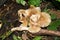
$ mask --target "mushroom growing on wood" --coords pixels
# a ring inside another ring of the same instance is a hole
[[[32,33],[35,33],[40,31],[41,27],[47,27],[51,22],[51,18],[49,14],[45,12],[41,12],[40,7],[36,7],[32,6],[30,8],[25,10],[23,9],[18,10],[19,22],[21,22],[23,23],[19,26],[21,27],[12,28],[11,31],[12,31],[19,30],[17,31],[27,30]]]

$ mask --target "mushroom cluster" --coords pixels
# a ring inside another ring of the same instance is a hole
[[[17,31],[27,30],[32,33],[35,33],[40,31],[41,27],[47,27],[51,22],[51,18],[49,14],[45,12],[41,12],[40,7],[38,7],[30,6],[30,8],[25,10],[23,9],[18,10],[19,22],[21,22],[23,23],[19,26],[21,27],[16,27],[11,29],[11,31],[12,31],[19,30]]]

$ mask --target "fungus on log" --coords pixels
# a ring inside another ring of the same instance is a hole
[[[48,32],[49,32],[49,35],[50,35],[50,33],[53,34],[60,36],[60,34],[59,33],[60,33],[60,32],[55,33],[54,31],[48,31],[48,30],[41,29],[41,27],[47,27],[51,23],[51,18],[50,15],[47,13],[46,12],[41,12],[40,7],[34,7],[34,6],[31,6],[30,8],[25,10],[23,9],[18,10],[19,22],[22,22],[22,24],[19,27],[12,28],[11,31],[19,30],[18,31],[23,31],[23,30],[26,30],[29,31],[30,33],[32,33],[32,34],[37,34],[38,33],[40,34],[43,33],[44,34],[45,33],[45,34],[48,34]],[[58,34],[59,34],[59,35]]]
[[[18,29],[21,30],[28,30],[30,32],[35,33],[40,31],[41,27],[47,27],[51,22],[51,18],[49,14],[44,12],[41,12],[40,7],[38,7],[30,6],[30,8],[25,10],[24,9],[20,9],[18,12],[19,19],[20,20],[18,21],[23,23],[20,25],[20,29],[19,28],[19,27],[13,28],[12,31],[14,30],[18,30]],[[29,27],[28,28],[28,26],[29,26]]]

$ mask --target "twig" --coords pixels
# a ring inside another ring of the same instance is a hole
[[[33,35],[47,35],[56,36],[60,36],[60,32],[58,31],[49,30],[45,29],[40,29],[40,31],[36,33],[34,33],[28,32],[31,33]],[[21,27],[18,27],[14,28],[10,31],[16,31],[14,30],[21,31]],[[28,31],[27,29],[26,31]]]
[[[40,31],[36,33],[31,33],[34,35],[47,35],[56,36],[60,36],[60,32],[59,31],[55,31],[43,29],[40,30]]]

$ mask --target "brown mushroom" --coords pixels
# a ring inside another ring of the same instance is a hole
[[[26,30],[27,30],[32,33],[35,33],[40,31],[41,27],[45,27],[49,25],[51,22],[51,18],[49,14],[45,12],[41,12],[40,8],[38,7],[31,6],[31,8],[25,10],[21,9],[18,11],[19,21],[23,23],[20,25],[20,27],[13,28],[12,30],[14,31],[15,30],[19,30],[17,31],[21,30],[19,31]],[[29,25],[29,27],[26,26]]]

